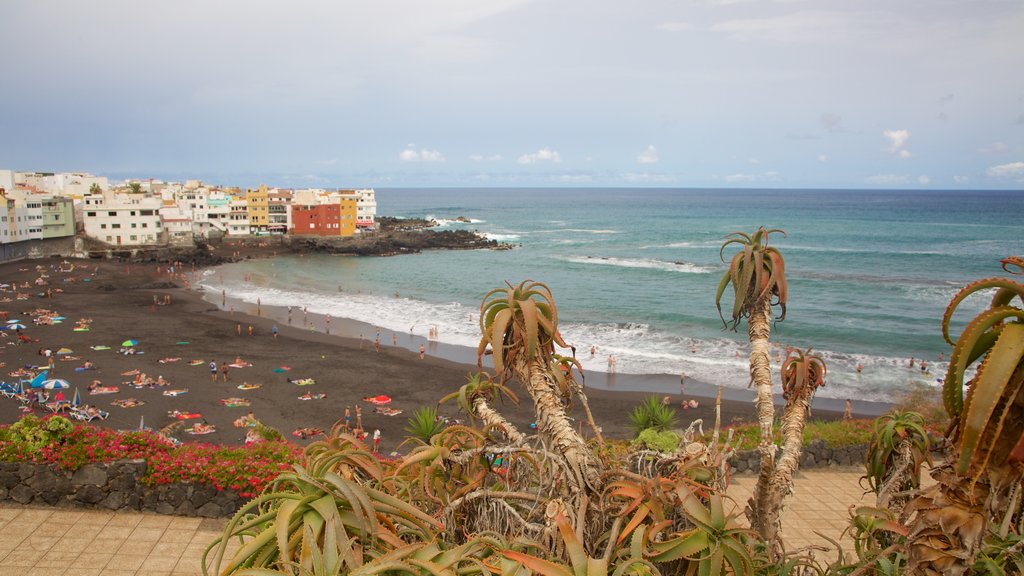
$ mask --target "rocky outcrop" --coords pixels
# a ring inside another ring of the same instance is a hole
[[[343,254],[363,256],[387,256],[416,253],[426,250],[487,249],[506,249],[512,247],[486,238],[472,231],[460,230],[448,230],[438,231],[426,229],[395,230],[364,234],[343,238],[306,237],[298,236],[289,239],[292,252]]]

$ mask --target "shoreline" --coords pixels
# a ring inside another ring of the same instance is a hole
[[[612,395],[625,395],[641,399],[651,394],[671,396],[675,402],[679,399],[679,375],[665,374],[612,373],[601,371],[589,371],[584,374],[584,385],[588,396],[595,392]],[[478,371],[475,348],[446,343],[407,333],[381,329],[381,347],[392,347],[391,333],[397,335],[397,346],[416,354],[420,345],[425,346],[427,355],[464,365],[467,371]],[[376,326],[354,319],[331,316],[331,334],[323,332],[326,314],[309,313],[309,327],[299,326],[302,316],[301,311],[294,310],[291,328],[305,332],[314,332],[330,338],[346,339],[358,346],[360,336],[364,337],[364,346],[372,348],[377,330]],[[219,296],[212,291],[198,287],[188,289],[198,294],[206,302],[225,312],[233,306],[238,319],[247,318],[275,322],[283,330],[287,325],[287,306],[260,305],[261,316],[256,316],[257,304],[227,295],[227,309],[218,304]],[[858,417],[876,417],[891,411],[894,403],[851,399],[852,413]],[[687,376],[685,387],[685,397],[714,401],[719,386]],[[829,397],[815,396],[811,403],[812,413],[821,412],[842,414],[845,410],[845,400]],[[752,388],[744,389],[722,386],[722,399],[727,401],[754,403],[757,392]],[[773,393],[776,408],[786,405],[780,393]],[[272,324],[266,324],[264,328],[270,331]],[[483,369],[493,369],[488,363]],[[777,371],[779,366],[773,366],[773,371]]]
[[[231,424],[251,409],[256,418],[281,431],[288,440],[302,444],[310,441],[291,436],[296,427],[314,427],[326,431],[341,418],[346,406],[362,405],[364,430],[382,430],[382,452],[406,451],[404,428],[413,411],[423,406],[435,406],[442,397],[464,385],[468,372],[476,372],[475,351],[398,333],[398,346],[391,346],[391,332],[381,331],[382,351],[374,352],[372,332],[365,324],[333,318],[331,335],[294,325],[302,318],[294,314],[292,327],[287,325],[285,309],[264,308],[259,316],[238,301],[234,315],[220,307],[220,295],[188,287],[180,279],[167,277],[166,265],[73,259],[74,273],[60,274],[61,258],[0,263],[0,281],[31,282],[44,272],[55,290],[52,298],[40,297],[37,286],[26,290],[26,299],[15,299],[11,291],[0,293],[7,300],[0,308],[26,323],[25,334],[38,341],[17,345],[12,338],[1,339],[0,358],[5,363],[4,380],[17,367],[47,364],[39,350],[69,347],[75,354],[59,357],[56,376],[70,381],[69,399],[78,388],[83,401],[109,412],[109,419],[98,423],[113,429],[163,428],[169,425],[178,439],[236,446],[243,441],[246,431]],[[631,388],[642,386],[670,386],[666,393],[676,407],[681,427],[701,418],[705,431],[714,426],[714,390],[687,381],[687,398],[702,398],[699,408],[680,410],[677,377],[588,374],[585,384],[592,413],[608,439],[631,439],[629,413],[648,393]],[[495,408],[524,433],[534,419],[531,399],[513,382],[520,403],[497,402]],[[722,425],[754,421],[753,402],[725,388],[722,405]],[[168,398],[163,387],[133,388],[126,373],[136,370],[167,379],[171,389],[188,389],[184,395]],[[171,410],[201,414],[201,419],[217,427],[213,434],[198,436],[183,434],[181,429],[200,420],[177,420],[168,414]],[[249,367],[230,369],[229,381],[211,381],[208,362],[230,362],[238,357],[253,364]],[[27,312],[45,307],[67,318],[60,324],[32,326]],[[378,413],[363,398],[382,394],[393,398],[388,407],[402,412],[396,416]],[[23,415],[15,399],[0,399],[0,421],[10,423]],[[89,395],[85,388],[93,378],[121,389],[114,395]],[[138,340],[141,354],[117,354],[118,344],[129,338]],[[813,419],[839,419],[843,412],[816,405]],[[579,402],[575,402],[568,413],[589,437]],[[452,402],[439,407],[440,415],[466,420]],[[251,403],[249,408],[222,404],[227,398],[242,398]],[[83,373],[73,369],[88,359],[97,369]],[[304,401],[297,398],[304,393],[326,394],[325,399]],[[112,403],[131,398],[141,404],[126,408]],[[72,330],[84,318],[91,320],[88,331]],[[313,386],[297,386],[288,380],[314,379]],[[420,341],[429,349],[422,361],[417,352]],[[262,385],[257,389],[237,389],[242,382]],[[153,300],[168,297],[171,304],[157,306]],[[277,339],[270,332],[276,322],[280,330]],[[309,314],[312,322],[322,322],[322,316]],[[366,337],[360,350],[359,333]],[[255,335],[247,335],[251,323]]]

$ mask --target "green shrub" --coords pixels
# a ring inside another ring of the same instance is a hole
[[[873,420],[861,419],[853,420],[837,420],[833,421],[817,420],[808,421],[803,432],[803,441],[805,445],[817,440],[823,440],[827,446],[834,448],[869,444],[873,435]],[[760,438],[760,429],[758,424],[751,423],[729,427],[733,432],[733,446],[738,450],[754,449],[758,446]],[[773,429],[775,443],[781,443],[781,427],[777,421]]]
[[[680,437],[674,432],[670,430],[659,431],[652,428],[649,428],[640,432],[635,442],[644,446],[649,449],[661,452],[673,452],[678,448],[680,441]]]
[[[432,437],[444,429],[444,423],[437,418],[437,411],[436,407],[428,406],[422,406],[416,410],[408,420],[405,430],[409,436],[420,440],[425,443],[429,443]]]
[[[677,426],[678,422],[675,409],[666,404],[657,396],[652,395],[644,399],[639,405],[635,407],[630,416],[631,425],[637,438],[644,430],[651,429],[662,431],[671,430]]]

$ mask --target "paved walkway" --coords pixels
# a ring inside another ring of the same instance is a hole
[[[166,516],[148,513],[44,508],[1,504],[0,514],[0,569],[15,569],[18,574],[57,576],[181,576],[201,574],[200,559],[204,550],[221,532],[226,521]],[[874,505],[874,494],[865,495],[858,482],[862,473],[851,468],[846,470],[824,469],[797,472],[795,483],[795,494],[789,498],[782,518],[784,538],[790,550],[813,544],[831,547],[816,531],[838,540],[848,524],[850,506]],[[742,510],[756,482],[756,475],[743,474],[735,477],[728,493],[742,517]]]

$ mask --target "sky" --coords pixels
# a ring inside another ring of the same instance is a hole
[[[385,1],[3,0],[0,11],[0,168],[30,171],[84,171],[119,178],[201,179],[222,185],[302,187],[476,187],[543,186],[1024,189],[1024,2],[1017,0],[391,0]]]

